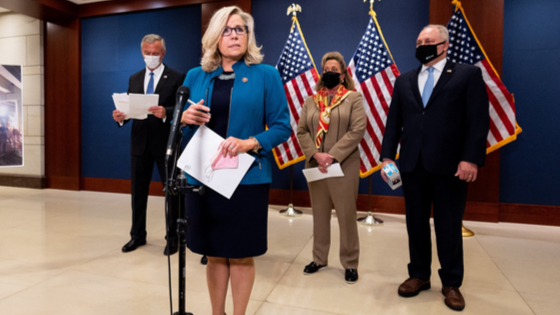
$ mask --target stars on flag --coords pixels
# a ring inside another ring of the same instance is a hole
[[[303,72],[309,70],[314,67],[308,54],[301,36],[297,27],[293,27],[290,33],[285,47],[282,53],[281,61],[278,65],[278,70],[280,73],[283,83],[291,80]]]
[[[354,57],[354,64],[356,64],[356,75],[360,83],[375,75],[380,71],[392,64],[392,60],[388,57],[388,53],[386,48],[374,25],[373,19],[371,19],[367,29],[359,44],[358,48]]]
[[[482,53],[469,29],[465,20],[454,15],[451,20],[448,26],[449,34],[449,42],[448,57],[453,63],[474,64],[483,59]]]

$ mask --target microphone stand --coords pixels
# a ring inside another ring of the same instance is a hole
[[[178,170],[177,165],[178,156],[182,146],[182,131],[179,124],[182,110],[189,97],[190,92],[188,88],[184,86],[180,86],[177,90],[176,103],[173,113],[173,118],[166,153],[165,162],[167,181],[165,189],[167,205],[172,194],[174,196],[179,195],[178,205],[179,217],[177,220],[177,230],[179,242],[179,312],[173,313],[176,315],[194,315],[191,313],[185,313],[186,289],[186,232],[188,227],[188,223],[185,217],[184,201],[183,190],[179,189],[179,184],[186,183],[184,176],[177,178],[179,174],[183,175],[182,171]],[[171,285],[170,283],[170,302],[171,312],[173,312]],[[168,255],[168,264],[170,265],[169,257]]]
[[[178,134],[175,141],[173,153],[169,156],[169,160],[166,160],[166,168],[169,173],[167,180],[167,184],[165,188],[166,200],[172,195],[180,195],[178,202],[179,212],[179,217],[177,221],[177,229],[179,244],[179,312],[172,313],[175,315],[194,315],[189,312],[185,312],[186,292],[186,232],[188,228],[188,223],[185,217],[184,204],[184,194],[181,188],[184,177],[178,179],[178,173],[183,175],[181,171],[177,168],[178,153],[181,148],[182,131],[179,129]]]

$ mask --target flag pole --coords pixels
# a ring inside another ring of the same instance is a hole
[[[280,215],[288,217],[297,217],[302,216],[303,212],[294,208],[293,203],[293,164],[290,164],[290,202],[287,208],[278,212]],[[300,6],[296,4],[293,4],[287,8],[287,15],[292,14],[292,21],[293,19],[292,27],[294,27],[297,22],[297,13],[302,11]]]
[[[279,211],[279,214],[283,216],[290,217],[298,217],[303,215],[302,211],[295,209],[293,205],[293,165],[290,165],[290,202],[287,208],[283,210]]]
[[[471,237],[475,235],[475,233],[471,230],[465,227],[463,223],[462,225],[462,237]],[[462,6],[460,1],[458,0],[453,0],[451,4],[455,6],[454,12],[458,11],[456,10],[461,10],[463,14],[464,15],[465,15],[463,11],[462,10]],[[478,43],[478,40],[474,34],[475,38],[477,41]],[[482,50],[482,45],[478,44],[481,48]],[[495,72],[495,70],[491,64],[490,64],[494,70]],[[485,54],[484,50],[483,53]],[[466,15],[465,18],[466,20]],[[470,28],[470,23],[469,26]]]
[[[370,226],[378,226],[383,225],[384,221],[373,216],[372,207],[372,175],[370,175],[369,178],[369,183],[368,204],[368,214],[364,217],[358,218],[358,222],[365,225]]]
[[[463,223],[462,225],[462,237],[471,237],[475,235],[475,233],[471,230],[465,227]],[[458,11],[456,10],[461,10],[462,8],[461,2],[458,0],[453,0],[451,4],[455,6],[454,12]],[[482,48],[482,45],[479,46]]]
[[[372,180],[372,174],[370,174],[368,184],[369,188],[368,189],[368,206],[367,208],[368,212],[366,216],[357,219],[358,222],[364,225],[371,226],[379,226],[384,224],[384,221],[375,217],[372,210],[372,197],[373,199],[372,188],[373,185]],[[377,25],[377,22],[375,18],[376,14],[373,10],[374,0],[370,0],[370,10],[369,14],[373,17]],[[381,30],[378,25],[378,30],[381,35]],[[365,3],[368,0],[364,0]],[[386,44],[387,48],[388,50],[388,46]]]

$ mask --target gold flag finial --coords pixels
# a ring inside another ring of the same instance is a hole
[[[287,11],[287,15],[289,15],[291,12],[295,18],[296,14],[297,16],[297,12],[302,12],[301,6],[297,4],[292,4],[292,5],[288,7]]]
[[[370,3],[370,12],[369,14],[373,16],[376,16],[376,14],[373,9],[374,4],[375,0],[370,0],[369,1]],[[367,0],[364,0],[364,4],[367,1],[369,0]],[[382,0],[378,0],[380,1]]]
[[[462,1],[457,0],[453,0],[452,3],[452,5],[455,5],[455,11],[456,11],[462,7],[461,2]]]

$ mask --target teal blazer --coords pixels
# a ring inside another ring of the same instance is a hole
[[[247,66],[243,59],[232,65],[235,75],[234,84],[231,96],[229,124],[227,137],[231,136],[241,139],[247,139],[251,136],[256,137],[262,148],[258,154],[248,152],[256,157],[254,162],[240,184],[245,185],[269,183],[272,181],[271,160],[267,154],[274,148],[288,139],[292,131],[290,124],[290,116],[284,89],[279,73],[274,67],[263,64],[258,64]],[[190,99],[196,103],[203,99],[205,106],[212,107],[211,97],[213,93],[214,81],[224,70],[221,66],[211,73],[203,71],[200,66],[189,71],[183,84],[190,89]],[[183,128],[183,144],[185,146],[199,127],[195,125],[189,125]],[[190,184],[201,185],[195,179],[187,175]],[[187,102],[185,110],[190,106]]]

